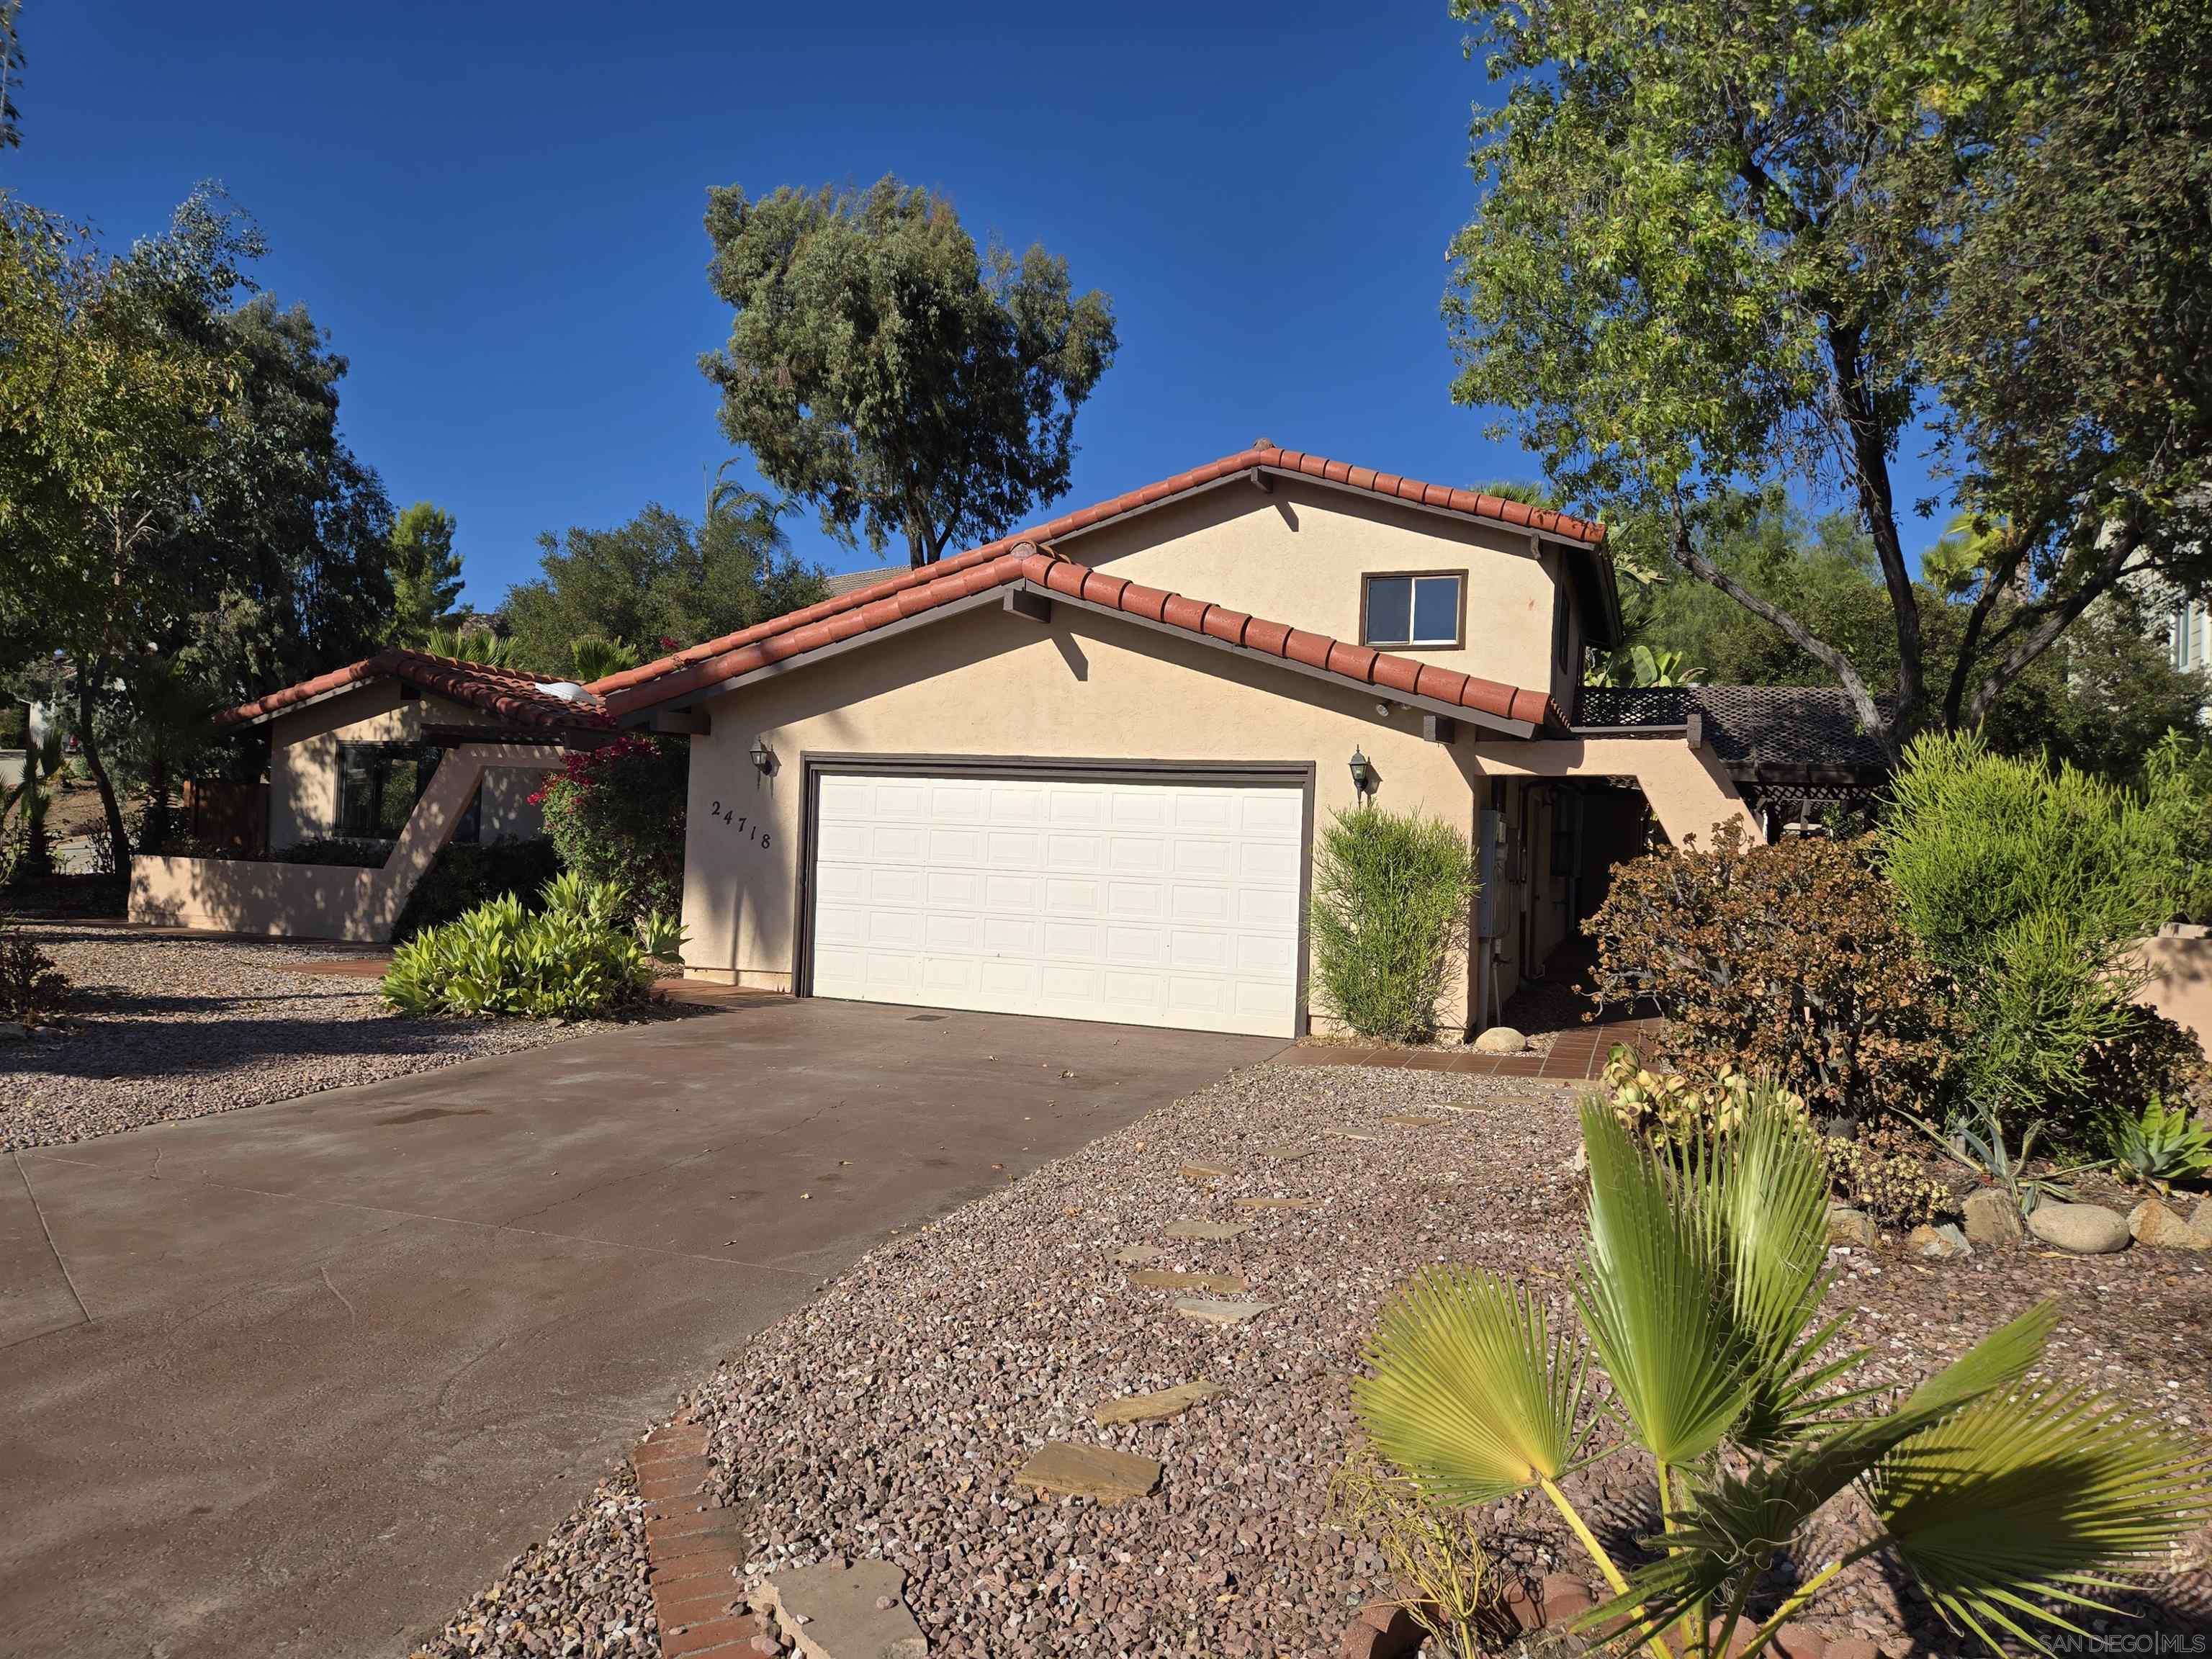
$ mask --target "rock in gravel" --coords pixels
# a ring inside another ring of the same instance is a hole
[[[1474,1040],[1474,1046],[1478,1053],[1498,1054],[1510,1054],[1522,1053],[1528,1048],[1528,1039],[1524,1033],[1510,1026],[1498,1025],[1486,1028]]]
[[[1214,1242],[1229,1242],[1252,1230],[1251,1224],[1220,1222],[1201,1218],[1188,1218],[1171,1223],[1162,1230],[1163,1236],[1177,1240]]]
[[[1162,1247],[1146,1244],[1132,1244],[1115,1250],[1113,1259],[1117,1265],[1136,1267],[1156,1262],[1164,1258],[1168,1252]]]
[[[1931,1260],[1955,1260],[1971,1256],[1974,1250],[1966,1237],[1955,1224],[1946,1223],[1937,1226],[1920,1225],[1912,1229],[1905,1242],[1908,1254]]]
[[[1968,1195],[1963,1205],[1965,1234],[1969,1242],[1978,1245],[1994,1247],[2020,1242],[2026,1236],[2026,1227],[2017,1205],[2008,1193],[1996,1188],[1981,1188]]]
[[[2079,1255],[2106,1255],[2124,1250],[2131,1241],[2127,1218],[2113,1210],[2093,1204],[2046,1201],[2039,1205],[2027,1218],[2027,1228],[2038,1239],[2059,1249]]]
[[[1827,1240],[1830,1245],[1843,1245],[1858,1249],[1873,1249],[1878,1240],[1878,1232],[1872,1218],[1858,1209],[1839,1205],[1831,1205],[1827,1212]]]
[[[1249,1287],[1247,1280],[1239,1275],[1224,1273],[1144,1269],[1131,1272],[1129,1283],[1139,1288],[1188,1291],[1228,1295],[1243,1291]]]
[[[753,1594],[753,1609],[774,1620],[780,1632],[804,1659],[925,1659],[928,1643],[902,1600],[906,1574],[898,1566],[884,1561],[864,1560],[842,1567],[827,1565],[783,1570]]]
[[[1204,1322],[1229,1325],[1246,1323],[1267,1311],[1271,1304],[1256,1301],[1203,1298],[1185,1298],[1174,1303],[1174,1311],[1182,1316]]]
[[[1202,1379],[1170,1389],[1102,1402],[1094,1411],[1094,1419],[1101,1427],[1128,1423],[1166,1420],[1218,1397],[1223,1391],[1222,1385]]]
[[[1149,1494],[1158,1484],[1163,1467],[1158,1461],[1097,1445],[1054,1441],[1036,1450],[1014,1477],[1018,1483],[1075,1496],[1088,1497],[1109,1504]]]
[[[1195,1182],[1206,1183],[1224,1178],[1230,1171],[1222,1167],[1203,1163],[1189,1162],[1180,1165],[1179,1174],[1186,1179]]]
[[[2212,1249],[2212,1230],[2200,1230],[2172,1206],[2154,1197],[2137,1204],[2127,1217],[2129,1232],[2137,1243],[2153,1248],[2192,1250]]]

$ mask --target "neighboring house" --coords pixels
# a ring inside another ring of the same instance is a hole
[[[395,841],[447,752],[497,734],[605,731],[608,722],[594,700],[580,687],[550,677],[393,649],[218,714],[218,729],[263,731],[268,747],[268,848],[277,854],[304,842],[327,839]],[[538,787],[536,773],[507,769],[486,777],[455,838],[487,842],[542,836],[542,817],[528,798]]]
[[[924,568],[902,572],[593,685],[617,721],[693,733],[685,906],[688,970],[710,979],[799,994],[1281,1035],[1304,1030],[1310,1010],[1306,920],[1316,823],[1365,799],[1439,815],[1478,840],[1486,880],[1474,951],[1448,993],[1452,1024],[1481,1025],[1586,914],[1588,877],[1632,847],[1646,800],[1670,836],[1707,835],[1723,819],[1756,826],[1726,771],[1677,724],[1586,736],[1570,728],[1585,648],[1616,643],[1620,618],[1601,527],[1519,503],[1262,446]]]
[[[447,842],[526,838],[543,834],[542,816],[528,799],[568,750],[605,740],[613,725],[595,697],[570,682],[394,649],[266,696],[216,717],[219,728],[259,734],[267,744],[266,848],[278,856],[302,843],[337,838],[390,844],[383,864],[369,867],[254,860],[134,856],[128,910],[133,921],[244,933],[385,941],[412,889]]]

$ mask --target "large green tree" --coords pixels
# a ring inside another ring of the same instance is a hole
[[[68,225],[11,199],[0,201],[0,334],[16,348],[0,355],[0,646],[17,662],[62,650],[75,669],[72,720],[118,854],[131,850],[118,775],[148,786],[150,839],[161,837],[169,773],[200,744],[213,708],[368,649],[390,605],[382,560],[390,511],[380,485],[338,438],[337,386],[346,368],[304,310],[245,296],[259,236],[219,195],[203,190],[181,206],[168,233],[112,257]]]
[[[1975,722],[2132,565],[2201,585],[2212,559],[2212,14],[2206,0],[2025,0],[1996,8],[1852,0],[1809,7],[1770,0],[1533,0],[1498,9],[1457,0],[1506,95],[1473,125],[1481,212],[1453,244],[1457,269],[1444,307],[1461,362],[1455,398],[1494,407],[1568,495],[1664,523],[1663,558],[1760,617],[1847,690],[1865,723],[1891,747],[1923,724]],[[1879,576],[1896,659],[1887,686],[1871,682],[1843,645],[1715,562],[1702,535],[1700,505],[1744,486],[1787,478],[1838,492],[1857,517]],[[1935,671],[1899,515],[1934,503],[1899,503],[1893,469],[1901,440],[1924,420],[1950,491],[1994,540],[1967,582],[1965,619],[1949,659]]]
[[[418,647],[434,633],[450,625],[464,582],[460,556],[453,547],[456,523],[452,514],[426,501],[412,504],[396,515],[389,537],[387,568],[393,597],[390,635],[393,643]]]
[[[617,642],[641,659],[659,655],[670,641],[680,646],[702,642],[812,602],[822,595],[820,572],[794,557],[769,506],[756,496],[717,490],[702,520],[695,521],[653,503],[625,525],[605,531],[579,527],[541,536],[541,576],[511,588],[502,606],[520,663],[544,672],[580,672],[578,641],[594,641],[586,655],[596,656],[606,642]]]
[[[817,506],[825,531],[849,545],[903,542],[914,567],[936,561],[951,547],[989,540],[1066,489],[1076,412],[1111,362],[1117,343],[1110,300],[1097,290],[1073,295],[1066,261],[1034,245],[1018,259],[995,244],[981,254],[947,199],[886,177],[865,192],[781,189],[753,200],[735,186],[712,191],[706,224],[715,251],[708,272],[715,295],[736,312],[727,347],[702,359],[702,368],[721,392],[720,424],[777,489]]]
[[[2194,731],[2212,686],[2203,672],[2180,672],[2136,589],[2122,583],[2094,605],[2053,646],[2009,681],[1981,717],[1991,744],[2006,755],[2044,754],[2118,781],[2138,781],[2152,751],[2169,730]],[[1803,621],[1819,637],[1834,643],[1869,685],[1894,684],[1898,646],[1877,562],[1855,515],[1838,512],[1813,520],[1771,490],[1717,495],[1693,507],[1693,531],[1707,556],[1736,584]],[[1674,653],[1710,683],[1774,685],[1832,684],[1828,667],[1717,588],[1674,573],[1656,580],[1623,581],[1623,613],[1632,641],[1656,653]],[[1914,587],[1926,659],[1934,675],[1948,675],[1970,610],[1936,570]],[[1626,520],[1618,532],[1632,559],[1650,527]]]
[[[118,857],[131,843],[102,749],[96,706],[115,678],[155,652],[156,623],[177,604],[177,574],[155,556],[169,528],[186,518],[232,460],[223,434],[245,379],[240,355],[206,323],[231,305],[262,245],[250,225],[216,195],[203,191],[186,199],[165,236],[142,241],[124,256],[105,255],[78,230],[12,198],[0,197],[0,634],[52,642],[71,657],[76,672],[76,729]]]

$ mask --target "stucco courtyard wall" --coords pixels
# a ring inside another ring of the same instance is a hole
[[[2174,926],[2138,946],[2140,958],[2151,974],[2150,981],[2138,994],[2137,1000],[2193,1032],[2209,1057],[2212,1057],[2212,931],[2202,927]]]
[[[807,758],[863,755],[1312,765],[1316,823],[1357,804],[1348,763],[1355,745],[1371,761],[1379,805],[1434,814],[1472,836],[1485,771],[1465,725],[1455,745],[1424,740],[1420,714],[1356,690],[1060,605],[1048,625],[992,607],[942,619],[859,648],[759,678],[707,703],[710,732],[692,739],[684,910],[687,967],[701,975],[775,991],[793,988]],[[1632,743],[1597,757],[1606,769],[1653,764],[1664,745]],[[1455,975],[1442,1012],[1448,1024],[1464,1024],[1470,1004],[1470,970]],[[749,750],[763,739],[777,762],[766,776],[756,772]],[[1717,790],[1707,801],[1704,826],[1733,809]]]
[[[536,745],[471,744],[452,750],[415,807],[383,866],[356,868],[259,860],[136,856],[131,860],[128,915],[132,922],[273,937],[327,939],[367,943],[387,943],[407,899],[458,826],[480,783],[505,775],[532,785],[559,758],[557,750]]]

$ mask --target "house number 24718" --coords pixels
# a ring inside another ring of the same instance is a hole
[[[764,849],[770,846],[770,834],[760,825],[750,823],[747,816],[736,814],[733,808],[726,808],[719,799],[712,802],[709,816],[744,835],[748,841],[756,842]]]

